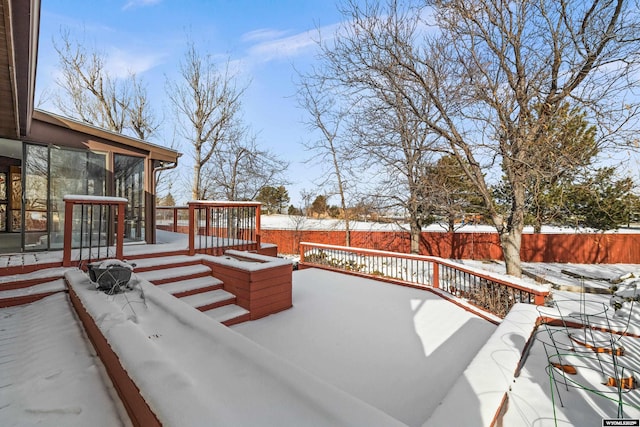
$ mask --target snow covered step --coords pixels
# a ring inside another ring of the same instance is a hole
[[[6,307],[25,304],[36,301],[54,293],[61,292],[66,290],[66,282],[62,278],[26,287],[0,291],[0,307]]]
[[[159,257],[134,259],[129,262],[136,264],[135,270],[141,272],[145,272],[150,270],[154,270],[158,268],[166,268],[169,266],[176,267],[180,267],[189,265],[200,264],[201,262],[200,258],[185,255],[179,256]]]
[[[193,294],[213,290],[222,286],[223,282],[220,280],[212,276],[207,276],[186,280],[182,280],[159,285],[157,286],[161,289],[177,297],[184,297]]]
[[[180,298],[180,299],[193,307],[203,311],[229,304],[234,303],[236,298],[234,294],[228,292],[221,289],[215,290],[191,295]]]
[[[203,264],[195,264],[197,265],[192,265],[180,267],[172,267],[142,272],[136,272],[136,275],[140,278],[158,285],[172,282],[211,275],[211,269]]]
[[[227,326],[228,326],[250,320],[250,312],[247,310],[235,304],[231,304],[204,311],[205,314],[215,320],[222,323]]]
[[[16,289],[52,281],[63,277],[65,272],[70,268],[59,267],[54,268],[44,268],[30,273],[14,274],[4,274],[4,272],[0,271],[0,290]]]

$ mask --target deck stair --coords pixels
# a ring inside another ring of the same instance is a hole
[[[224,285],[222,281],[214,277],[211,268],[201,263],[197,258],[185,256],[163,260],[159,259],[135,260],[136,265],[135,272],[137,276],[154,284],[193,307],[203,312],[210,317],[228,326],[246,321],[250,319],[249,311],[237,305],[235,295],[223,289]]]
[[[30,303],[38,300],[55,293],[66,291],[66,286],[63,277],[65,268],[44,268],[44,269],[27,273],[4,275],[0,272],[0,308]]]
[[[158,285],[158,287],[179,298],[205,292],[212,291],[223,288],[223,282],[212,276],[206,276],[197,278],[175,281]]]

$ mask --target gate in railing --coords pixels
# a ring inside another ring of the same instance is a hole
[[[504,317],[516,302],[543,305],[550,292],[544,287],[498,277],[439,258],[358,248],[301,242],[300,247],[301,264],[383,279],[417,287],[428,287],[439,288],[455,296],[463,299],[500,317]]]

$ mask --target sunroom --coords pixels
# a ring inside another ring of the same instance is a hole
[[[176,166],[180,153],[170,149],[35,109],[34,100],[40,6],[37,0],[16,1],[4,0],[0,2],[0,126],[0,253],[59,250],[64,246],[65,195],[104,196],[119,197],[126,200],[123,225],[125,242],[155,243],[155,185],[158,171]],[[90,215],[89,227],[74,232],[70,244],[77,246],[77,239],[90,238],[112,244],[115,213],[111,217],[99,207],[97,212],[81,212],[80,221]],[[93,217],[98,218],[98,227],[105,225],[105,229],[94,230]]]
[[[0,252],[38,251],[62,249],[65,214],[64,195],[109,196],[127,198],[124,218],[125,242],[155,243],[155,184],[158,171],[176,166],[179,153],[169,149],[100,129],[49,113],[36,110],[33,114],[29,135],[21,140],[0,138]],[[86,230],[82,236],[75,236],[74,240],[81,238],[107,238],[95,234],[100,231]],[[100,216],[97,212],[91,215],[107,221],[107,212]],[[71,241],[76,247],[79,242]]]

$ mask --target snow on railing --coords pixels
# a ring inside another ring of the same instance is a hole
[[[260,216],[261,204],[257,202],[231,202],[209,201],[189,201],[188,206],[188,216],[189,252],[191,256],[197,252],[215,255],[220,255],[227,249],[245,250],[258,250],[260,246]]]
[[[125,207],[127,203],[127,198],[78,195],[66,195],[63,199],[65,204],[64,238],[63,249],[63,266],[71,266],[74,261],[80,263],[84,260],[100,259],[110,257],[109,250],[115,248],[115,258],[123,259],[124,223]],[[72,249],[78,249],[77,253],[72,257]]]
[[[330,269],[392,281],[417,287],[429,287],[438,288],[501,317],[505,316],[513,305],[518,302],[542,305],[549,294],[548,288],[527,283],[521,280],[468,267],[440,258],[360,248],[300,242],[300,264]]]

